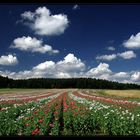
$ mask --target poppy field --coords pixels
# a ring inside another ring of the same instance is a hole
[[[13,93],[0,95],[0,136],[85,136],[108,135],[110,136],[115,135],[130,135],[134,136],[136,135],[140,135],[140,102],[127,100],[123,98],[118,98],[96,94],[92,95],[85,91],[75,90],[69,90],[60,90],[36,92],[28,93],[24,94],[24,93],[19,94]]]

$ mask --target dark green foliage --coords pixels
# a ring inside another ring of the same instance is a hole
[[[7,88],[8,87],[10,83],[12,83],[13,80],[8,78],[9,77],[4,77],[0,76],[0,88]]]
[[[140,89],[140,85],[134,84],[127,84],[115,82],[104,80],[99,79],[85,78],[74,78],[62,79],[44,78],[25,79],[20,80],[22,79],[17,80],[9,79],[8,77],[4,77],[0,76],[0,88],[80,88],[85,89],[83,88],[96,89]]]

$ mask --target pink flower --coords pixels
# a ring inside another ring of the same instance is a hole
[[[26,127],[30,126],[28,125],[30,124],[25,124]]]
[[[49,125],[50,127],[54,127],[54,125],[50,123]]]
[[[40,120],[37,122],[41,123],[44,121],[42,120]]]

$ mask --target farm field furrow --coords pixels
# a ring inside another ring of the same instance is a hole
[[[85,92],[82,92],[78,90],[68,90],[52,90],[44,91],[36,93],[33,92],[33,94],[29,92],[24,95],[23,93],[17,95],[13,93],[0,95],[1,100],[0,101],[0,136],[37,136],[35,135],[44,136],[84,136],[107,135],[140,135],[140,106],[139,108],[140,103],[135,101],[119,100],[113,98],[109,98],[98,95],[92,95]]]

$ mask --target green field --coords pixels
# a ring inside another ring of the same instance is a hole
[[[65,91],[63,92],[67,91],[71,91],[70,90],[74,91],[77,89],[21,89],[11,88],[13,89],[9,88],[1,88],[0,91],[1,96],[3,94],[9,94],[13,93],[17,94],[24,93],[33,93],[48,92],[57,92],[55,93],[62,91],[62,92]]]
[[[44,89],[39,90],[41,89],[16,89],[12,88],[14,89],[7,88],[3,88],[1,89],[0,90],[0,94],[4,94],[13,93],[22,93],[26,92],[24,93],[29,92],[42,91],[44,91]]]

